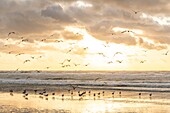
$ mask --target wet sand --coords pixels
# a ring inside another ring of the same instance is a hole
[[[45,112],[54,113],[169,113],[170,109],[170,100],[168,95],[170,94],[166,93],[152,93],[152,96],[150,97],[148,92],[142,92],[140,97],[138,92],[131,92],[121,91],[120,95],[120,91],[100,90],[92,90],[90,94],[89,95],[89,90],[87,90],[85,95],[81,97],[77,94],[79,90],[70,91],[66,91],[68,90],[61,87],[61,88],[57,90],[56,89],[50,90],[50,86],[47,90],[48,96],[39,95],[38,93],[43,91],[40,88],[36,95],[32,90],[28,90],[28,96],[24,96],[24,94],[22,94],[22,90],[18,90],[13,92],[11,96],[9,92],[4,91],[0,93],[0,112],[4,113],[9,112],[17,113],[21,112],[38,113],[47,113]],[[85,91],[86,90],[80,90],[80,94]],[[52,95],[52,92],[55,92],[55,95]],[[73,92],[73,95],[71,95],[71,92]],[[64,94],[64,97],[62,97],[62,94]],[[114,95],[112,94],[114,91]],[[94,98],[94,94],[95,92],[95,96]],[[97,94],[100,93],[100,95]]]

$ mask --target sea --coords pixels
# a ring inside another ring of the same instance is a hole
[[[0,74],[0,84],[19,84],[24,85],[22,84],[41,85],[52,85],[61,86],[76,87],[84,89],[105,90],[121,90],[126,91],[155,92],[159,92],[170,93],[170,72],[168,71],[56,71],[58,72],[52,71],[1,71]]]

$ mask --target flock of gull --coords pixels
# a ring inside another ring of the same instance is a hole
[[[90,65],[90,63],[85,64],[81,64],[73,62],[72,61],[72,59],[66,58],[66,59],[59,63],[63,69],[64,68],[65,68],[73,66],[77,67],[78,66],[82,66],[86,67]],[[23,64],[25,64],[32,61],[34,59],[39,59],[43,57],[44,56],[39,55],[41,56],[35,57],[36,56],[31,56],[30,59],[25,59],[23,62]],[[15,54],[16,57],[20,56],[24,54],[27,54],[23,52],[21,53],[15,53],[15,51],[9,51],[8,54]],[[95,54],[105,58],[110,58],[107,55],[102,52],[99,52]],[[20,37],[21,41],[17,44],[21,44],[23,42],[29,42],[29,39],[22,37]],[[9,40],[11,35],[17,35],[17,33],[13,31],[8,33],[8,38],[6,40],[8,41]],[[125,34],[123,33],[135,33],[134,31],[130,30],[124,30],[119,33]],[[123,52],[118,51],[113,54],[113,58],[117,55],[123,55]],[[70,54],[74,49],[73,46],[71,49],[70,47],[68,51],[66,51],[66,54]],[[104,43],[103,45],[105,48],[110,47],[109,42],[106,41],[105,45]],[[56,39],[55,41],[54,39],[54,42],[59,43],[61,43],[65,41],[63,40]],[[48,39],[48,38],[44,38],[39,40],[42,42],[46,42]],[[123,60],[116,60],[114,61],[120,64],[123,63]],[[112,60],[111,60],[106,63],[108,64],[112,64],[115,62]],[[132,12],[135,14],[137,14],[141,11],[136,11],[132,10]],[[89,49],[89,47],[83,47],[82,49],[85,51]],[[142,60],[138,63],[145,63],[146,61],[147,60]],[[165,53],[162,54],[164,55],[168,55],[169,51],[169,50]],[[47,69],[48,69],[52,68],[49,66],[44,67]],[[56,34],[53,34],[48,37],[52,37]],[[73,45],[77,43],[75,43],[70,43],[70,45]],[[79,35],[79,33],[74,34],[77,35]],[[3,45],[6,47],[9,45]],[[21,68],[17,68],[17,72],[19,69]],[[113,33],[110,34],[113,35]],[[70,63],[72,62],[72,64]]]
[[[115,93],[120,99],[122,95],[122,92],[121,91],[117,91],[107,92],[106,96],[105,95],[106,92],[104,91],[94,92],[96,91],[92,92],[91,90],[85,91],[79,91],[81,90],[76,91],[73,87],[73,90],[70,90],[70,89],[64,92],[65,93],[53,92],[47,92],[47,90],[46,89],[38,90],[36,89],[31,91],[29,90],[24,89],[22,92],[24,99],[28,100],[29,95],[32,95],[34,92],[34,94],[39,96],[39,98],[43,99],[44,97],[47,101],[49,96],[50,98],[52,95],[52,99],[55,99],[55,96],[59,96],[61,98],[58,98],[63,100],[66,99],[71,96],[71,99],[73,99],[73,97],[77,97],[77,95],[79,100],[83,100],[84,98],[88,96],[93,98],[94,100],[99,99],[102,97],[104,98],[105,97],[109,97],[107,96],[111,97],[109,96],[110,94],[112,98],[115,98]],[[14,90],[9,90],[10,95],[13,96],[14,96]],[[138,93],[139,100],[141,98],[142,94],[143,93]],[[152,97],[152,93],[148,93],[150,100]]]

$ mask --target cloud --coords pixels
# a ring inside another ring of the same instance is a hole
[[[59,22],[70,23],[77,22],[67,14],[66,13],[63,8],[59,5],[51,5],[53,6],[49,6],[45,9],[41,11],[41,15],[45,17],[49,17],[54,19],[58,22],[61,23]]]
[[[62,37],[66,40],[82,40],[83,39],[83,35],[77,33],[75,34],[72,32],[66,31],[62,31],[61,33]]]
[[[168,45],[164,45],[159,43],[150,43],[146,41],[145,41],[141,38],[139,38],[138,44],[142,47],[144,48],[154,50],[152,49],[157,50],[161,50],[169,48],[166,46]]]

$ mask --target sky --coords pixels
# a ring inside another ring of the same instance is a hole
[[[93,0],[0,0],[0,70],[55,70],[53,71],[62,70],[72,70],[76,71],[81,70],[154,70],[170,70],[170,55],[169,51],[170,47],[170,4],[169,0]]]

